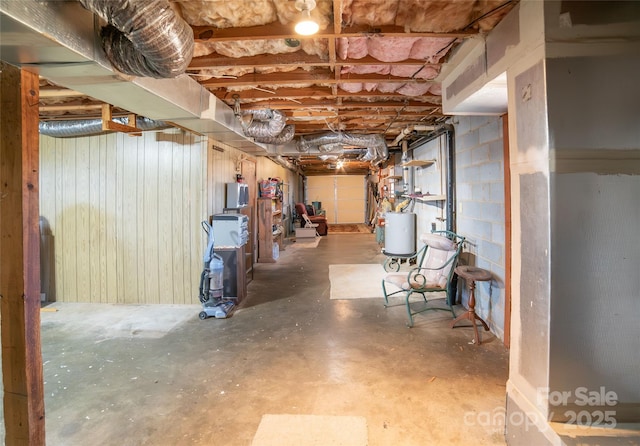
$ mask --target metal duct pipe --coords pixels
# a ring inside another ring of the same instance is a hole
[[[267,137],[275,137],[283,131],[286,121],[286,116],[280,110],[264,109],[260,109],[256,110],[248,110],[242,112],[242,117],[246,116],[251,118],[247,122],[241,119],[241,123],[246,136],[258,138]]]
[[[340,132],[338,133],[329,132],[321,134],[302,137],[298,142],[297,147],[300,152],[308,152],[314,148],[327,147],[337,147],[336,144],[348,145],[367,148],[367,153],[361,158],[376,165],[387,159],[388,155],[388,149],[384,138],[380,135],[375,134],[371,135],[363,135],[344,133]]]
[[[93,136],[111,132],[102,130],[102,119],[89,119],[87,120],[47,121],[40,121],[39,126],[40,134],[58,138],[66,138],[86,136]],[[136,127],[143,131],[156,130],[170,128],[172,126],[162,121],[157,121],[142,117],[136,117]],[[129,125],[128,118],[124,117],[113,118],[113,121],[125,125]]]
[[[455,149],[454,126],[450,124],[446,124],[443,128],[447,136],[447,195],[449,198],[447,201],[447,230],[455,232],[457,224],[456,217],[457,216],[456,209],[455,182]]]
[[[174,12],[167,0],[80,0],[82,5],[110,24],[101,30],[102,45],[108,59],[118,71],[131,75],[158,78],[173,78],[185,72],[193,56],[194,46],[193,32],[190,26]]]
[[[253,137],[256,142],[267,144],[277,144],[275,145],[283,144],[287,142],[292,140],[295,135],[295,125],[286,125],[282,131],[278,134],[274,136]]]
[[[283,167],[295,172],[297,172],[298,171],[297,166],[292,163],[281,156],[277,155],[278,156],[270,156],[269,159],[270,159]]]
[[[414,126],[408,126],[403,129],[391,144],[392,146],[396,146],[407,136],[413,132],[417,132],[432,131],[437,128],[433,126],[421,125],[416,125]]]

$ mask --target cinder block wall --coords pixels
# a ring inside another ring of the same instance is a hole
[[[476,287],[476,310],[499,338],[504,339],[504,325],[505,307],[504,303],[505,251],[504,171],[503,158],[503,137],[502,118],[494,116],[481,116],[467,117],[461,116],[454,119],[455,134],[457,217],[457,232],[467,237],[464,262],[492,271],[494,278],[491,282],[478,283]],[[462,300],[466,306],[468,298],[468,292],[461,282]]]

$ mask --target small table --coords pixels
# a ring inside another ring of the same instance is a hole
[[[475,282],[480,281],[489,281],[493,278],[491,272],[477,267],[464,265],[466,266],[457,266],[454,271],[459,276],[464,278],[470,290],[470,293],[468,305],[468,311],[461,315],[451,322],[451,329],[460,321],[465,319],[471,321],[474,331],[475,338],[474,339],[476,345],[480,344],[479,334],[477,328],[476,320],[480,320],[486,332],[490,330],[485,321],[475,313]]]

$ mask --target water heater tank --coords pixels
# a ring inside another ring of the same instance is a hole
[[[388,256],[410,256],[416,253],[416,214],[410,213],[387,212],[385,215],[385,228],[384,253]]]

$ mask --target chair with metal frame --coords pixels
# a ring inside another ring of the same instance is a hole
[[[314,228],[316,236],[320,236],[317,230],[319,223],[313,223],[309,218],[307,214],[306,213],[301,215],[305,223],[304,226],[306,228]]]
[[[451,311],[454,320],[456,316],[453,307],[455,297],[451,291],[451,283],[455,267],[461,252],[465,237],[450,231],[435,231],[429,234],[423,234],[419,239],[425,244],[417,254],[418,266],[411,269],[407,272],[393,272],[386,274],[382,281],[382,285],[385,302],[385,307],[394,306],[389,304],[389,297],[405,293],[405,304],[409,320],[408,326],[413,327],[413,316],[419,313],[430,310],[442,310]],[[445,297],[448,308],[427,305],[429,301],[426,297],[427,293],[441,293],[437,298]],[[425,306],[419,310],[415,310],[415,302],[409,302],[413,294],[418,294],[422,296]],[[388,292],[387,286],[397,287],[396,291]]]

